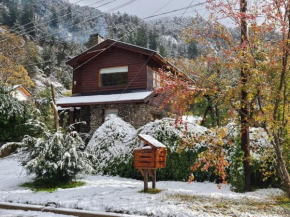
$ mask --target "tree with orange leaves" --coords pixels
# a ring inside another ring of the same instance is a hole
[[[204,78],[201,85],[198,78],[203,78],[202,73],[194,70],[188,71],[189,76],[196,77],[192,83],[195,88],[189,88],[189,83],[181,82],[176,78],[170,78],[163,82],[163,90],[169,87],[175,86],[180,98],[180,102],[175,102],[176,106],[185,113],[192,103],[196,102],[207,93],[217,91],[218,95],[223,94],[222,106],[229,105],[229,114],[231,118],[241,125],[241,133],[247,128],[254,126],[263,128],[267,134],[275,152],[278,173],[285,190],[290,198],[290,182],[288,157],[290,148],[290,67],[289,59],[290,51],[290,0],[278,0],[262,1],[250,6],[245,11],[246,1],[236,1],[208,0],[208,8],[212,13],[207,24],[199,29],[191,28],[184,32],[188,40],[198,41],[206,46],[215,44],[209,48],[208,53],[204,54],[204,65],[213,65],[218,66],[220,78],[232,78],[225,86],[221,85],[217,90],[215,85],[209,85],[212,77]],[[201,156],[202,165],[197,162],[196,166],[214,166],[220,170],[224,170],[223,163],[217,163],[224,157],[222,153],[212,150],[223,145],[214,142],[207,152],[208,156]],[[223,18],[231,19],[236,26],[243,31],[240,38],[220,23]],[[249,155],[245,155],[244,162],[249,160]],[[235,10],[239,5],[242,10]],[[213,79],[218,82],[218,78]]]

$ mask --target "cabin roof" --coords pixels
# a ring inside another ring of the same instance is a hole
[[[167,147],[160,142],[151,136],[149,135],[143,134],[139,134],[138,137],[146,144],[153,148],[165,148]]]
[[[106,40],[98,44],[93,46],[87,50],[80,54],[74,57],[65,63],[67,63],[67,64],[74,68],[97,55],[97,54],[102,52],[106,49],[112,46],[122,48],[128,50],[145,55],[150,56],[156,60],[160,62],[170,70],[180,73],[182,73],[180,69],[179,69],[160,55],[157,51],[131,44],[111,39],[106,39]]]
[[[58,100],[57,101],[57,105],[63,107],[75,106],[88,105],[100,104],[117,103],[125,103],[140,102],[144,103],[147,99],[149,97],[150,97],[153,92],[154,91],[143,90],[145,91],[140,91],[128,93],[121,93],[123,92],[113,94],[99,95],[81,96],[77,96],[65,97]]]
[[[18,89],[19,89],[24,92],[24,94],[28,96],[29,98],[31,95],[31,94],[27,88],[23,85],[19,84],[21,85],[14,85],[11,89],[11,91]]]

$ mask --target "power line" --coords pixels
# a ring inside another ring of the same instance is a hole
[[[183,10],[187,8],[190,8],[203,5],[207,3],[208,2],[202,2],[204,3],[200,3],[186,7],[180,8],[181,9],[177,9],[170,11],[166,12],[156,15],[152,15],[144,18],[142,19],[147,19],[163,15],[179,11]]]
[[[106,11],[101,14],[90,18],[77,23],[69,26],[66,28],[70,28],[74,26],[79,25],[86,22],[90,21],[102,16],[106,13],[110,13],[121,8],[126,6],[138,0],[130,0],[125,3],[123,3],[120,5]],[[61,32],[60,28],[59,30],[53,33],[49,34],[46,36],[39,39],[40,40],[41,40],[49,36],[51,36],[56,35],[60,30]],[[105,4],[107,4],[111,3],[117,0],[114,0],[108,3]]]
[[[105,3],[97,7],[94,8],[99,8],[103,6],[107,5],[115,1],[118,1],[116,0],[112,0],[112,1]],[[19,35],[22,36],[26,34],[28,34],[34,31],[34,29],[33,30],[26,32],[25,32]],[[93,5],[102,1],[103,1],[105,0],[101,0],[92,4],[90,5]],[[7,40],[9,39],[3,39],[5,40],[1,40],[0,43]],[[75,24],[70,26],[70,27],[79,24],[77,23]],[[31,28],[36,28],[37,27],[33,27]]]
[[[154,12],[157,13],[158,12],[164,8],[174,0],[170,0],[169,2],[160,8],[156,11]]]
[[[44,22],[38,24],[20,32],[20,35],[28,34],[29,33],[33,31],[34,31],[34,28],[37,29],[37,27],[43,24],[51,22],[60,18],[62,18],[72,14],[74,12],[70,12],[70,13],[65,14],[59,17],[54,18]],[[100,0],[98,1],[93,3],[87,6],[88,7],[92,6],[103,1],[106,1],[104,0]],[[99,6],[100,7],[101,7],[112,2],[114,1],[112,1],[110,2],[109,2]],[[115,1],[117,0],[113,0]],[[32,31],[30,31],[31,29]],[[30,32],[28,32],[29,30]]]
[[[15,30],[21,27],[24,27],[30,24],[33,24],[33,21],[30,22],[23,25],[21,25],[17,27],[11,29],[12,32],[17,33],[24,31],[23,30],[19,31],[17,31]],[[56,10],[56,12],[66,9],[66,7],[64,7],[58,10]],[[80,0],[74,3],[73,4],[73,5],[81,2],[85,0]]]
[[[191,1],[191,2],[185,10],[181,16],[182,18],[185,12],[186,14],[186,12],[192,4],[194,0]]]
[[[140,26],[137,26],[134,28],[126,34],[111,45],[100,53],[99,53],[81,65],[77,67],[79,68],[84,64],[88,62],[93,59],[104,51],[108,49],[116,43],[121,40],[129,34],[136,30]],[[157,14],[156,16],[156,11],[153,15],[146,17],[142,18],[144,19],[148,19],[153,17],[160,16],[166,14],[173,13],[177,11],[183,10],[186,8],[181,8],[179,9],[178,9],[170,11],[163,13]],[[114,8],[107,11],[112,11],[120,8],[132,3],[137,0],[131,0]],[[206,2],[202,3],[201,3],[194,5],[190,6],[192,7],[194,7],[196,6],[205,4]],[[31,64],[28,65],[36,65],[44,63],[44,62],[39,62],[41,63]],[[45,62],[49,62],[50,61],[45,61]],[[87,21],[84,21],[81,23],[85,22]],[[168,4],[167,2],[166,6]],[[163,5],[162,9],[164,7]],[[88,19],[91,20],[91,19],[92,18]],[[69,37],[74,37],[72,36],[71,36]],[[41,37],[40,41],[42,39]],[[74,69],[75,70],[78,68]],[[44,36],[43,38],[45,38]]]

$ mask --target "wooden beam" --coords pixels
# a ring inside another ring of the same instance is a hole
[[[70,110],[70,124],[71,126],[74,122],[74,107],[71,107]]]
[[[138,169],[144,178],[144,173],[142,169],[138,168]]]
[[[146,169],[144,169],[144,191],[147,191],[148,189],[148,170]]]
[[[153,170],[152,184],[152,188],[155,189],[156,187],[156,170],[157,169]]]
[[[153,174],[151,170],[149,169],[148,168],[149,176],[151,176],[153,178],[154,175]]]

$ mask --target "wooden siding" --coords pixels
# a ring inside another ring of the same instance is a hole
[[[79,93],[80,93],[82,88],[81,89],[82,85],[82,71],[79,69],[75,70],[74,69],[73,73],[72,90],[72,94]],[[76,82],[76,85],[73,84]]]
[[[134,52],[119,48],[111,47],[106,51],[84,65],[79,72],[74,73],[74,79],[77,79],[81,78],[81,88],[77,85],[73,89],[73,93],[92,93],[100,91],[109,91],[124,90],[128,85],[132,81],[128,89],[146,89],[147,85],[147,67],[145,66],[142,68],[146,60],[142,56],[142,55]],[[102,68],[122,66],[128,66],[128,83],[125,85],[112,86],[100,87],[100,78],[99,73]],[[134,79],[132,82],[133,77]],[[78,79],[77,83],[78,84]]]
[[[153,72],[154,72],[152,68],[148,66],[147,67],[147,89],[150,90],[154,90],[153,85]]]

